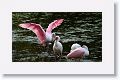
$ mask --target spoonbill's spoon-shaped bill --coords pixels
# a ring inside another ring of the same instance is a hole
[[[41,44],[45,44],[47,42],[51,42],[53,38],[52,31],[52,30],[58,26],[62,23],[64,19],[60,19],[56,20],[54,22],[50,23],[47,29],[46,28],[46,33],[40,24],[32,23],[27,23],[19,24],[20,27],[28,29],[33,31],[37,36]]]
[[[83,46],[71,51],[67,56],[67,58],[83,58],[84,56],[88,56],[89,54],[88,47],[84,45]]]

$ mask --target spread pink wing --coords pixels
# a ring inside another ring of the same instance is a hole
[[[41,44],[43,44],[44,43],[46,39],[45,34],[45,32],[41,26],[41,25],[34,23],[22,23],[24,24],[19,24],[20,27],[28,29],[33,31],[37,36]]]
[[[84,54],[84,49],[80,47],[81,48],[78,48],[70,52],[67,56],[69,58],[82,58]]]
[[[50,23],[47,29],[46,28],[46,32],[51,33],[52,30],[58,26],[62,24],[60,23],[62,23],[64,19],[60,19],[56,20],[54,22]]]

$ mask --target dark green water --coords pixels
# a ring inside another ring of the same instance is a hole
[[[65,62],[68,61],[65,57],[70,51],[71,45],[74,43],[78,43],[81,45],[87,45],[89,49],[90,53],[90,55],[82,60],[84,62],[101,62],[102,60],[102,13],[100,12],[58,12],[60,13],[56,12],[52,13],[52,12],[47,13],[45,12],[37,12],[33,13],[29,12],[25,13],[26,12],[13,12],[12,15],[12,21],[13,19],[12,26],[13,26],[12,31],[12,58],[13,62],[42,62],[40,61],[49,62],[53,62],[55,61],[52,49],[52,44],[50,47],[48,52],[51,55],[47,56],[47,53],[42,53],[47,51],[46,48],[45,48],[40,45],[36,36],[32,31],[18,27],[19,24],[29,22],[41,24],[44,29],[46,29],[49,24],[50,23],[55,20],[61,18],[65,19],[64,20],[64,22],[58,27],[53,30],[53,32],[60,36],[61,40],[61,42],[63,45],[63,57],[61,61],[61,62]]]

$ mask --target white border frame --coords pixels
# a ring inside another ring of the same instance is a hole
[[[0,73],[5,74],[114,74],[114,5],[112,0],[44,0],[40,1],[28,0],[24,0],[24,2],[19,0],[5,0],[1,2],[0,3],[0,17],[1,25],[0,34],[1,38],[0,43]],[[12,62],[12,12],[102,12],[102,62]]]

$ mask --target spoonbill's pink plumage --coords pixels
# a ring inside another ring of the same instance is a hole
[[[41,44],[44,44],[46,39],[45,32],[41,26],[41,25],[34,23],[24,23],[19,25],[20,27],[29,29],[33,31],[37,36]]]
[[[50,23],[47,29],[46,28],[46,33],[40,24],[32,23],[27,23],[19,24],[20,27],[25,28],[26,28],[33,31],[37,36],[41,44],[45,45],[45,43],[47,43],[48,41],[48,43],[52,41],[53,39],[52,30],[58,26],[63,22],[63,19],[60,19],[56,20],[54,22]]]
[[[56,20],[54,22],[50,23],[47,29],[46,28],[46,32],[51,33],[52,30],[58,26],[62,24],[60,23],[62,23],[64,19],[60,19]]]
[[[69,58],[82,58],[82,57],[84,53],[84,49],[81,47],[79,48],[78,48],[70,52],[67,56]]]
[[[88,56],[89,54],[88,47],[84,45],[82,47],[78,47],[78,48],[71,51],[67,56],[67,58],[83,58],[84,56]]]

